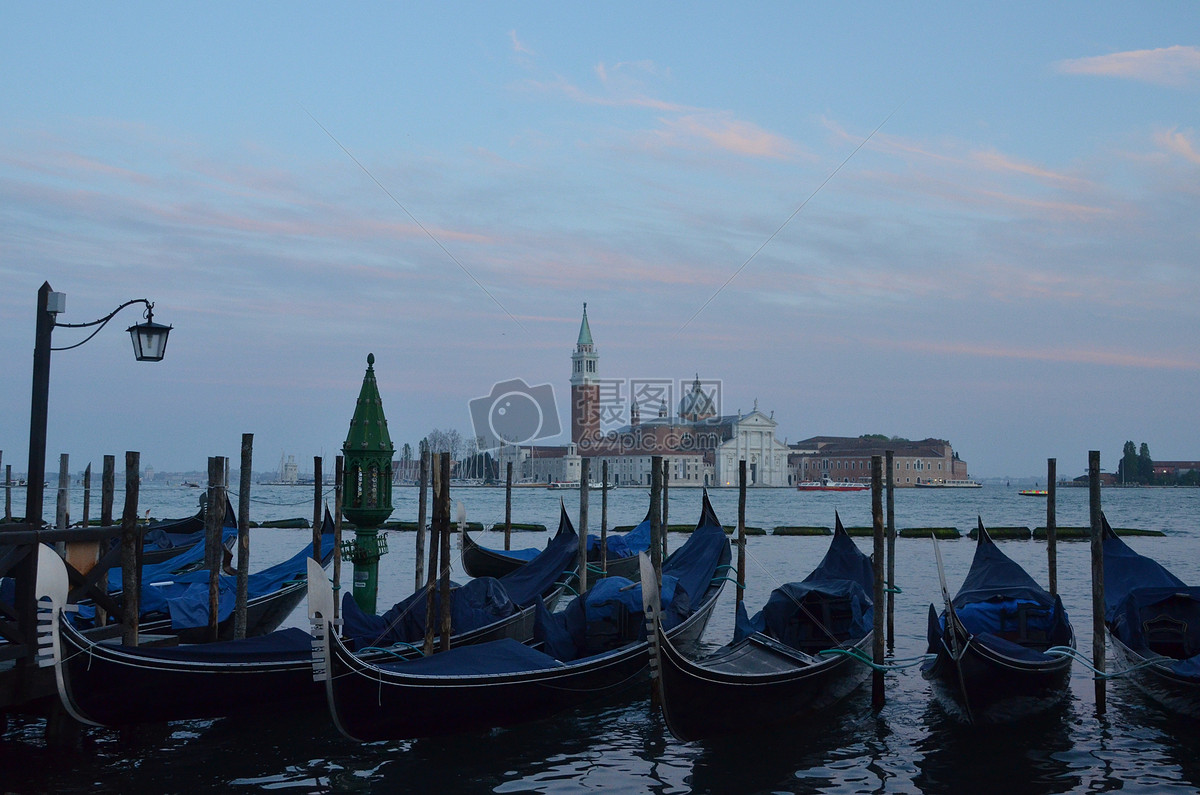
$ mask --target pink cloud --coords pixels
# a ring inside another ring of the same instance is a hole
[[[1147,50],[1128,51],[1099,56],[1063,60],[1054,64],[1061,73],[1119,77],[1170,86],[1183,86],[1200,74],[1200,47],[1176,45],[1170,47]]]
[[[798,147],[787,138],[767,131],[752,123],[735,119],[724,113],[690,114],[671,119],[660,119],[663,129],[659,139],[679,145],[698,141],[719,150],[745,156],[778,159],[788,159],[798,154]]]
[[[1189,134],[1177,131],[1176,127],[1160,133],[1155,136],[1155,142],[1162,148],[1175,155],[1180,156],[1194,164],[1200,164],[1200,153],[1197,149]]]
[[[897,348],[914,352],[1034,361],[1100,365],[1161,370],[1200,370],[1200,360],[1115,350],[1083,349],[1044,349],[950,341],[875,339],[874,344],[882,348]]]
[[[534,51],[518,39],[517,32],[513,28],[509,33],[513,51],[519,53],[530,55],[535,55]]]

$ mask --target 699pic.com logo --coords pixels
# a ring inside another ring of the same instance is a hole
[[[553,387],[550,383],[530,387],[521,378],[495,383],[488,395],[473,399],[468,403],[474,432],[480,449],[493,449],[508,444],[518,445],[559,435],[561,431]]]

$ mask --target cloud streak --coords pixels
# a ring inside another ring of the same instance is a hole
[[[1104,55],[1057,61],[1055,68],[1060,72],[1066,74],[1109,77],[1114,77],[1174,87],[1182,87],[1195,82],[1200,76],[1200,47],[1175,45],[1170,47],[1147,50],[1126,51]]]

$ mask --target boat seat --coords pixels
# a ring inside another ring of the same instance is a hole
[[[1156,654],[1175,659],[1189,659],[1193,654],[1187,631],[1188,625],[1186,621],[1164,614],[1160,615],[1142,622],[1142,630],[1147,648]]]

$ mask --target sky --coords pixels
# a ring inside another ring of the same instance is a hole
[[[131,297],[155,302],[155,320],[175,326],[162,363],[135,363],[124,328],[141,319],[130,307],[85,346],[52,355],[47,462],[70,453],[72,471],[131,449],[156,470],[204,470],[207,456],[239,457],[241,434],[255,433],[255,470],[340,452],[370,352],[396,448],[436,428],[472,431],[470,405],[507,380],[553,388],[561,426],[567,428],[570,361],[585,301],[604,379],[719,380],[723,412],[773,411],[780,440],[870,433],[949,440],[975,477],[1042,475],[1051,456],[1064,477],[1084,473],[1090,449],[1114,472],[1124,441],[1146,442],[1156,460],[1199,459],[1200,5],[1193,3],[818,4],[530,3],[2,3],[0,17],[0,451],[17,472],[26,467],[36,292],[44,280],[68,297],[63,323],[97,320]],[[55,347],[82,340],[79,330],[58,328]]]

